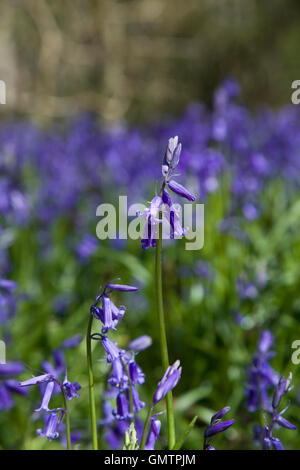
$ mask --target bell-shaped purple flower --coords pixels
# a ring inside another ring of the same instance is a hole
[[[46,411],[46,412],[50,411],[49,408],[49,403],[53,392],[54,386],[55,385],[54,381],[50,381],[52,382],[48,382],[44,392],[43,397],[41,404],[39,408],[35,410],[37,412],[42,411]]]
[[[40,429],[37,430],[37,435],[48,438],[49,439],[56,439],[60,436],[59,435],[58,429],[62,419],[63,413],[61,412],[53,412],[48,415],[48,417],[45,425],[44,432]]]
[[[21,382],[20,381],[20,386],[30,386],[45,383],[49,382],[53,382],[54,378],[51,374],[44,374],[42,375],[33,377],[25,381]]]
[[[272,437],[271,439],[271,443],[274,450],[284,450],[284,448],[281,442],[278,438]]]
[[[228,406],[226,407],[225,407],[216,413],[212,416],[210,424],[213,425],[215,424],[225,416],[230,409],[230,407]]]
[[[128,377],[122,363],[122,359],[119,357],[112,361],[112,372],[108,380],[108,383],[114,387],[118,387],[118,389],[123,390],[128,387]]]
[[[151,419],[150,429],[149,430],[146,442],[144,449],[147,450],[154,450],[157,439],[158,439],[161,427],[161,423],[159,419],[155,416],[154,415]]]
[[[116,328],[115,327],[118,321],[114,321],[113,318],[112,310],[111,305],[111,301],[109,297],[105,295],[104,295],[102,300],[103,314],[103,321],[102,319],[103,324],[102,333],[106,334],[108,330],[111,329],[115,330]]]
[[[167,182],[168,187],[172,190],[172,191],[180,196],[185,198],[192,202],[195,201],[195,197],[182,185],[174,180],[171,180]]]
[[[298,428],[293,424],[291,423],[286,419],[282,416],[280,414],[275,420],[276,423],[282,427],[283,427],[290,430],[295,430]]]
[[[101,340],[102,345],[106,353],[106,358],[108,363],[110,363],[121,356],[122,355],[122,351],[118,348],[117,344],[111,340],[106,336],[98,333],[95,333],[91,335],[91,339],[97,340]]]
[[[117,346],[117,344],[111,340],[106,336],[103,336],[101,337],[102,345],[107,355],[107,362],[111,362],[115,359],[119,358],[121,354],[121,352]]]
[[[275,389],[273,397],[272,404],[273,409],[277,409],[280,403],[282,397],[286,391],[287,381],[283,378],[285,377],[281,377],[278,384]]]
[[[142,409],[145,407],[145,402],[141,401],[137,390],[135,387],[132,387],[131,390],[132,391],[133,407],[134,412],[137,413]],[[127,398],[129,402],[129,390],[127,390]]]
[[[112,300],[110,300],[111,306],[112,316],[113,320],[117,322],[122,319],[126,311],[126,307],[124,306],[117,307]]]
[[[116,402],[117,407],[116,409],[113,413],[116,419],[119,420],[131,419],[133,415],[130,411],[129,401],[126,396],[123,392],[122,392],[118,394]]]
[[[209,427],[205,429],[204,435],[204,439],[203,450],[216,450],[210,444],[212,437],[224,431],[233,425],[235,421],[232,419],[225,421],[220,421],[227,413],[231,409],[228,406],[223,408],[212,416]]]
[[[135,361],[131,361],[129,364],[129,372],[132,384],[136,384],[140,385],[144,384],[145,380],[145,375],[142,370]]]
[[[138,288],[134,286],[120,284],[108,283],[106,286],[105,290],[113,291],[128,292],[134,292],[138,290]]]
[[[74,381],[73,383],[68,380],[67,377],[67,373],[62,384],[62,387],[65,393],[67,400],[71,400],[73,398],[77,398],[79,397],[79,393],[78,392],[81,388],[80,384],[78,382]]]
[[[168,367],[164,375],[158,385],[153,397],[153,404],[156,404],[164,398],[168,392],[172,390],[177,384],[180,378],[182,370],[180,366],[180,362],[178,359],[173,365]]]
[[[218,422],[218,423],[214,425],[207,428],[205,432],[205,438],[209,438],[215,435],[224,431],[233,425],[235,421],[232,419],[230,419],[230,420]]]

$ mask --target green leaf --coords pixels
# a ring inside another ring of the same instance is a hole
[[[181,436],[180,436],[171,450],[180,450],[184,442],[190,433],[196,422],[198,418],[198,416],[195,416],[191,422],[189,424],[187,428]]]

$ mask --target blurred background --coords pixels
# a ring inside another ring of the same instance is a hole
[[[249,373],[262,330],[270,330],[274,336],[273,353],[267,360],[280,376],[293,372],[295,387],[290,395],[291,405],[285,417],[300,427],[300,395],[299,366],[291,362],[292,342],[300,338],[300,203],[300,108],[291,104],[291,82],[300,78],[300,3],[296,0],[82,0],[26,0],[19,2],[13,0],[0,2],[0,79],[6,83],[6,105],[0,105],[0,280],[13,280],[17,285],[0,284],[0,334],[7,346],[7,360],[19,363],[19,372],[6,377],[0,369],[0,449],[63,449],[64,441],[47,441],[35,435],[42,422],[33,413],[41,398],[37,389],[22,397],[11,380],[25,379],[52,367],[58,368],[57,350],[63,351],[70,380],[81,383],[80,399],[71,401],[71,427],[81,436],[76,444],[80,449],[91,448],[88,412],[88,397],[84,338],[72,350],[61,346],[66,338],[85,334],[89,310],[100,284],[118,277],[141,288],[137,294],[115,294],[114,303],[127,305],[128,311],[113,338],[122,348],[139,335],[150,334],[154,345],[136,358],[146,374],[146,384],[139,389],[142,399],[147,402],[162,375],[154,298],[154,252],[141,250],[139,241],[99,241],[96,237],[96,208],[101,202],[116,203],[120,194],[128,195],[129,202],[147,202],[155,195],[156,182],[161,179],[161,162],[168,138],[178,134],[183,147],[178,180],[189,188],[205,206],[205,246],[198,252],[184,250],[184,240],[165,244],[164,267],[165,303],[171,361],[181,358],[184,374],[174,393],[178,436],[197,413],[199,420],[184,445],[188,449],[202,449],[203,431],[213,413],[226,405],[232,408],[228,417],[236,420],[234,427],[216,438],[216,449],[252,449],[260,447],[254,439],[253,426],[264,425],[261,405],[249,403]],[[100,344],[94,344],[97,414],[100,419],[107,371]],[[274,431],[288,449],[300,449],[299,432],[281,428]],[[156,448],[163,448],[167,436],[164,416],[161,439]],[[106,430],[99,426],[102,448],[108,447]],[[266,386],[270,398],[275,387]]]
[[[298,0],[208,0],[183,2],[179,0],[88,0],[44,1],[26,0],[22,2],[6,1],[1,2],[0,65],[1,78],[7,83],[7,105],[5,111],[13,114],[29,116],[42,121],[67,117],[87,111],[94,111],[107,122],[125,118],[133,122],[142,122],[155,118],[181,112],[188,103],[199,100],[211,105],[213,91],[223,78],[229,75],[234,76],[241,84],[246,102],[251,107],[267,102],[277,106],[287,103],[290,98],[290,83],[297,78],[299,67],[298,45],[300,40],[299,17],[300,6]]]

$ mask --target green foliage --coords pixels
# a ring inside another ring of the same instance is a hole
[[[276,355],[271,363],[283,376],[293,371],[295,387],[290,397],[292,402],[287,418],[300,426],[299,389],[299,368],[291,362],[291,343],[300,337],[299,317],[300,313],[300,205],[297,196],[289,203],[283,187],[279,181],[268,186],[262,197],[262,215],[255,222],[243,222],[243,229],[249,236],[249,242],[245,243],[228,234],[219,232],[217,226],[229,202],[228,193],[219,191],[206,200],[205,247],[197,252],[184,251],[184,239],[166,244],[164,251],[164,270],[165,310],[167,318],[170,358],[171,363],[179,357],[183,368],[182,379],[174,390],[177,436],[184,435],[188,427],[189,433],[184,443],[185,449],[202,449],[203,430],[213,412],[227,405],[232,407],[231,414],[236,420],[235,425],[225,433],[215,438],[216,447],[222,449],[252,449],[252,426],[261,422],[261,416],[248,414],[244,406],[245,368],[249,365],[257,343],[259,329],[269,329],[274,333],[276,342]],[[153,336],[153,346],[137,357],[146,374],[147,380],[141,391],[142,400],[149,401],[161,374],[158,329],[156,323],[153,276],[155,254],[150,250],[144,252],[137,241],[129,241],[127,247],[120,249],[111,244],[101,242],[97,251],[85,265],[79,264],[68,242],[70,233],[74,228],[69,220],[58,220],[52,228],[46,256],[41,256],[35,226],[12,231],[10,252],[14,269],[11,277],[20,284],[19,292],[27,295],[20,303],[15,318],[8,328],[13,338],[7,352],[8,360],[21,359],[29,367],[23,378],[41,371],[41,360],[50,359],[52,350],[59,346],[63,339],[79,333],[85,334],[90,307],[100,284],[119,276],[124,283],[140,282],[141,288],[138,293],[125,299],[121,293],[115,293],[114,301],[128,304],[128,309],[117,333],[112,336],[122,348],[132,339],[142,334]],[[48,449],[62,448],[59,442],[48,442],[35,436],[36,423],[31,418],[33,409],[39,398],[38,391],[31,391],[28,397],[17,397],[15,410],[0,413],[0,444],[1,448]],[[83,340],[77,349],[67,351],[68,373],[70,380],[77,380],[82,386],[79,400],[70,402],[72,430],[81,429],[84,437],[78,448],[85,448],[90,445],[85,345]],[[260,290],[257,299],[240,302],[236,293],[235,282],[240,275],[253,280],[261,270],[267,273],[267,283]],[[106,371],[98,341],[94,345],[97,415],[101,416],[101,399]],[[298,433],[280,429],[278,435],[289,449],[298,448]],[[195,265],[201,261],[209,261],[214,275],[212,279],[204,279],[196,274]],[[64,314],[54,312],[54,300],[61,295],[68,295],[69,303]],[[242,327],[235,320],[235,310],[244,316]],[[162,442],[166,436],[166,421],[162,416]],[[189,429],[188,424],[196,414],[199,418]],[[100,447],[106,446],[100,429]]]

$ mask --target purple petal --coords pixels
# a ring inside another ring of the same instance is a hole
[[[42,374],[44,375],[37,376],[27,380],[20,383],[20,386],[30,386],[42,383],[53,381],[53,376],[50,374]]]
[[[108,283],[105,287],[112,291],[130,292],[137,291],[138,289],[138,288],[133,286],[118,284],[114,284]]]
[[[195,201],[195,197],[183,186],[174,180],[172,180],[167,183],[169,188],[174,192],[180,196],[184,197],[190,201]]]
[[[205,438],[208,438],[224,431],[234,424],[235,421],[232,419],[226,421],[220,422],[206,429],[205,434]]]
[[[288,420],[281,416],[278,416],[277,420],[276,418],[276,423],[283,427],[287,429],[294,430],[298,429],[297,428],[297,427],[288,421]]]
[[[212,416],[211,421],[211,425],[215,424],[218,420],[222,419],[225,415],[230,409],[230,407],[228,406],[226,407],[225,407]]]
[[[42,410],[47,412],[48,410],[49,412],[49,408],[48,406],[53,392],[54,386],[55,385],[54,382],[48,382],[43,396],[42,402],[39,408],[34,411],[37,412],[38,412]]]
[[[278,438],[271,438],[271,442],[274,449],[275,450],[284,450],[284,448],[281,442]]]
[[[151,424],[146,443],[144,449],[147,450],[154,450],[156,441],[157,441],[160,431],[161,427],[161,423],[158,419],[153,417],[152,419],[151,417]]]

